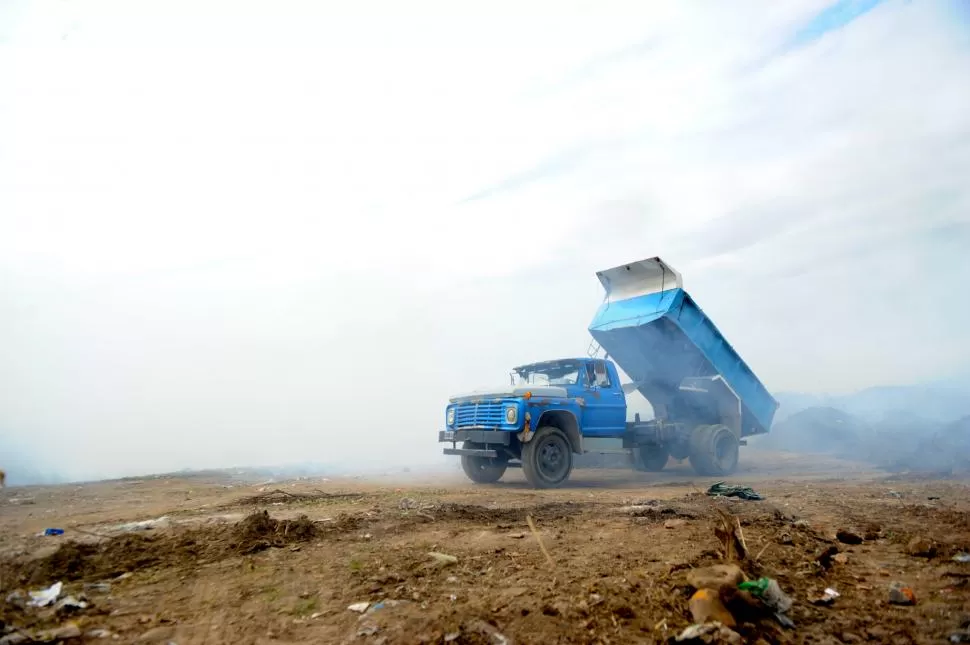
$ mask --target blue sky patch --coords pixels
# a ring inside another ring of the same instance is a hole
[[[810,21],[797,31],[790,46],[799,46],[817,39],[826,33],[841,28],[875,8],[886,0],[840,0],[824,9],[813,17]]]

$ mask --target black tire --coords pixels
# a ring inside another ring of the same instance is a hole
[[[500,480],[508,468],[508,458],[493,458],[469,456],[462,455],[461,460],[461,465],[467,477],[475,483],[494,483]],[[480,449],[485,446],[476,443],[465,441],[462,449]]]
[[[562,485],[569,477],[572,467],[572,450],[566,435],[558,428],[550,426],[545,426],[538,429],[532,439],[522,447],[522,466],[525,477],[534,488],[553,488]]]
[[[652,472],[661,472],[666,465],[669,459],[670,453],[667,446],[660,444],[640,444],[635,448],[634,459],[634,468],[639,471]]]
[[[739,454],[739,442],[737,436],[726,426],[720,425],[697,426],[691,434],[689,444],[689,459],[692,466],[698,474],[708,476],[724,476],[733,473],[737,467]]]

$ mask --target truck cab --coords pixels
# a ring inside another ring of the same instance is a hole
[[[445,413],[446,430],[439,433],[439,441],[452,443],[454,447],[445,449],[445,454],[460,456],[463,469],[468,477],[475,482],[485,483],[499,480],[510,465],[521,465],[528,482],[538,488],[557,486],[567,479],[572,468],[572,454],[582,454],[584,437],[617,437],[626,431],[626,401],[615,364],[608,360],[588,357],[551,360],[519,366],[513,369],[509,386],[451,397]]]

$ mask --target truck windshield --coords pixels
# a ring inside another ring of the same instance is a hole
[[[515,372],[518,385],[575,385],[579,382],[579,378],[581,366],[576,363],[549,363],[520,367]]]

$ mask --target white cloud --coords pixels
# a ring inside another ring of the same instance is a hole
[[[599,299],[594,270],[659,252],[684,272],[690,290],[770,388],[821,391],[926,379],[958,369],[970,355],[964,331],[970,311],[955,295],[967,283],[970,141],[967,24],[953,20],[946,5],[888,2],[803,46],[791,47],[792,38],[827,2],[696,4],[618,3],[549,11],[538,5],[409,5],[409,14],[382,4],[211,2],[20,2],[0,18],[0,226],[0,331],[9,341],[0,369],[0,430],[38,448],[47,464],[69,462],[77,474],[322,457],[384,461],[429,458],[445,394],[502,377],[512,363],[586,350],[586,327]]]

